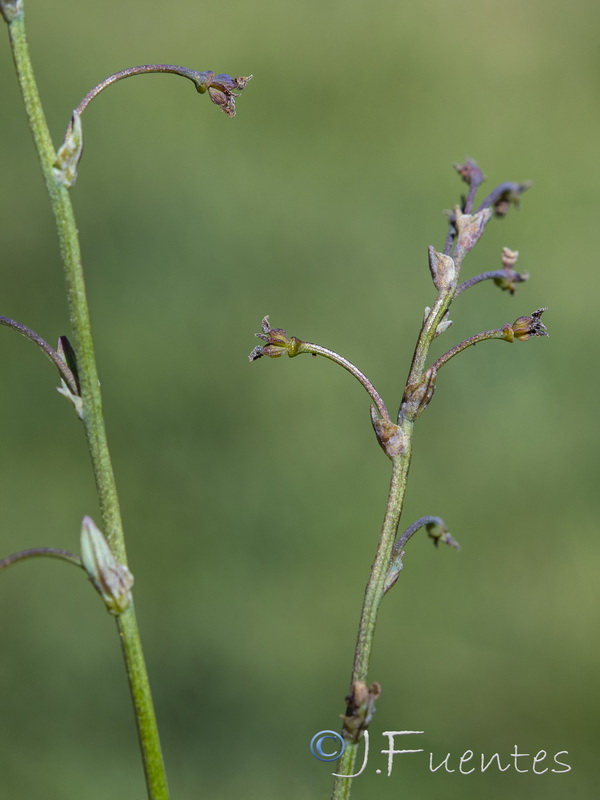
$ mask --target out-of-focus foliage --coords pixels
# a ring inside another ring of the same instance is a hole
[[[471,155],[489,176],[483,192],[502,180],[535,180],[519,211],[493,223],[464,266],[464,276],[499,267],[502,246],[520,250],[519,268],[532,273],[513,298],[484,283],[458,299],[438,350],[545,305],[550,338],[520,344],[484,343],[443,369],[433,402],[419,422],[404,522],[441,513],[463,551],[434,550],[424,535],[410,541],[401,578],[382,606],[371,676],[383,685],[368,770],[354,784],[355,799],[409,796],[428,800],[593,797],[598,780],[598,576],[597,269],[599,100],[598,5],[588,0],[569,6],[557,0],[377,2],[212,2],[26,2],[30,45],[53,136],[58,146],[72,110],[91,85],[122,67],[160,61],[254,77],[231,120],[174,75],[149,75],[122,82],[95,100],[83,117],[85,150],[73,196],[81,235],[110,442],[122,503],[138,607],[174,799],[303,800],[328,797],[331,767],[309,756],[308,741],[319,730],[338,727],[349,676],[358,612],[382,517],[389,469],[370,428],[367,397],[348,375],[322,359],[246,362],[263,314],[290,333],[338,350],[366,372],[392,408],[398,402],[423,309],[433,299],[426,245],[441,248],[446,230],[443,214],[464,190],[450,164]],[[0,576],[0,793],[10,799],[144,797],[144,788],[114,624],[83,577],[56,561],[15,567]],[[98,514],[82,432],[68,404],[54,390],[58,376],[32,345],[6,329],[0,330],[0,553],[36,546],[76,548],[82,516]],[[56,241],[4,34],[0,50],[0,310],[52,340],[69,331]],[[515,745],[524,753],[568,751],[569,774],[527,773],[430,774],[426,754],[511,753]],[[423,730],[424,757],[398,757],[393,775],[386,778],[383,730]]]

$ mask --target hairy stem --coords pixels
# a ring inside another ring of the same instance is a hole
[[[41,547],[43,548],[33,548],[15,553],[0,560],[0,572],[13,564],[36,557],[48,557],[60,559],[72,564],[81,568],[82,566],[81,558],[75,554],[65,550],[53,548]]]
[[[387,504],[378,547],[366,589],[360,619],[351,682],[358,681],[366,682],[367,678],[377,618],[380,605],[385,592],[385,581],[402,511],[411,456],[411,444],[413,423],[405,420],[402,425],[405,438],[405,450],[403,454],[393,459],[393,465]],[[339,777],[353,774],[359,741],[346,741],[346,748],[339,761],[334,782],[332,800],[346,800],[350,796],[351,778]]]
[[[22,13],[9,21],[9,34],[18,77],[30,126],[34,139],[55,219],[64,269],[71,324],[73,330],[83,408],[82,416],[96,484],[105,535],[117,560],[126,565],[126,552],[117,492],[106,437],[99,384],[95,359],[76,223],[67,189],[57,183],[52,172],[56,156],[45,118],[33,73],[25,32],[24,17]],[[133,700],[144,766],[148,795],[151,800],[168,800],[168,792],[156,722],[133,606],[116,618]]]
[[[298,354],[309,353],[315,355],[320,355],[329,359],[343,367],[357,379],[366,390],[373,401],[380,415],[384,419],[390,419],[388,411],[383,400],[369,379],[353,364],[343,357],[331,350],[316,344],[302,341],[299,346],[298,350]]]

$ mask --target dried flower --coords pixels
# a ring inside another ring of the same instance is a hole
[[[249,355],[249,360],[252,361],[264,356],[275,358],[280,357],[286,353],[291,357],[297,355],[302,342],[295,337],[289,337],[285,330],[270,327],[269,321],[269,317],[265,316],[262,321],[262,333],[254,334],[259,338],[268,343],[266,346],[256,346]]]
[[[233,90],[242,91],[253,76],[237,76],[233,77],[226,74],[220,74],[216,76],[210,71],[203,74],[205,77],[202,83],[197,85],[197,90],[201,93],[207,91],[213,103],[217,104],[228,116],[235,117],[235,98],[240,95]]]
[[[463,165],[458,164],[454,164],[455,169],[464,182],[470,186],[474,184],[478,186],[487,179],[477,164],[473,159],[467,158]]]
[[[548,336],[546,327],[540,320],[542,313],[548,309],[545,307],[537,310],[529,316],[524,316],[519,318],[511,325],[504,327],[505,339],[512,342],[515,338],[520,341],[524,341],[536,336]]]
[[[349,695],[345,698],[347,705],[346,714],[341,716],[344,722],[343,734],[345,738],[354,741],[358,741],[361,735],[368,727],[376,711],[375,704],[381,693],[381,685],[375,681],[369,688],[363,681],[354,681]]]

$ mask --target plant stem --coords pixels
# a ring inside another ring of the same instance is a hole
[[[387,504],[378,547],[366,589],[360,619],[351,682],[358,681],[366,682],[378,612],[385,590],[385,581],[402,511],[411,456],[411,445],[413,426],[412,421],[404,420],[402,426],[405,437],[405,450],[403,454],[394,458]],[[346,741],[346,748],[338,763],[337,771],[341,776],[353,774],[359,741]],[[332,800],[346,800],[350,796],[351,778],[335,776],[334,781]]]
[[[313,343],[303,341],[299,343],[298,354],[309,353],[315,355],[320,355],[331,360],[344,368],[354,376],[367,391],[374,403],[381,417],[388,420],[390,419],[388,411],[383,400],[369,379],[353,364],[346,359],[335,352],[329,349]]]
[[[44,548],[33,548],[15,553],[0,560],[0,572],[13,564],[32,558],[39,557],[48,557],[60,559],[79,567],[82,568],[82,563],[80,557],[68,551],[60,549],[42,547]]]
[[[491,339],[498,339],[506,341],[510,341],[507,337],[506,328],[499,328],[477,334],[461,342],[437,359],[432,366],[432,369],[437,372],[440,368],[452,358],[469,347],[473,346],[483,341]]]
[[[72,372],[57,352],[43,339],[34,331],[23,324],[4,316],[0,316],[0,325],[12,328],[17,331],[26,338],[35,343],[41,349],[57,368],[61,376],[73,394],[78,395],[78,388],[76,379]]]
[[[25,106],[55,218],[64,268],[71,324],[73,330],[83,408],[82,416],[98,494],[104,532],[117,561],[127,563],[119,504],[104,426],[101,397],[93,346],[77,230],[71,202],[66,188],[58,184],[53,175],[53,166],[56,156],[45,118],[33,73],[25,32],[24,16],[21,12],[8,25],[13,56]],[[168,800],[168,791],[151,695],[134,611],[132,606],[116,619],[122,645],[135,712],[149,798],[153,800]]]
[[[398,422],[403,432],[403,453],[392,459],[393,465],[387,504],[378,547],[366,589],[360,619],[352,674],[351,685],[356,681],[367,682],[370,659],[378,612],[385,590],[385,582],[401,516],[412,452],[412,439],[415,415],[400,410]],[[435,336],[437,327],[448,309],[455,294],[458,270],[455,281],[439,291],[438,295],[422,326],[416,345],[407,382],[406,392],[409,386],[416,384],[423,376],[430,346]],[[332,800],[349,800],[352,779],[340,776],[353,774],[359,741],[346,740],[346,748],[338,762],[337,775],[334,779]]]

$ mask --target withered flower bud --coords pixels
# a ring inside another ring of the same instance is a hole
[[[519,273],[513,270],[519,255],[518,251],[513,251],[504,246],[502,253],[502,262],[504,270],[504,275],[495,277],[493,282],[501,289],[507,291],[512,295],[516,293],[516,284],[525,281],[529,279],[529,272]]]
[[[369,688],[363,681],[354,681],[349,695],[345,698],[347,705],[346,714],[341,716],[344,722],[343,732],[345,737],[352,741],[358,741],[361,735],[368,727],[376,711],[375,704],[381,693],[381,685],[375,681]]]
[[[512,325],[505,326],[505,338],[509,341],[519,340],[524,341],[536,336],[548,336],[546,327],[540,320],[542,313],[548,309],[546,307],[538,309],[529,316],[519,317]]]
[[[482,236],[485,226],[492,216],[492,211],[486,208],[473,214],[463,214],[458,207],[455,210],[455,218],[454,223],[458,233],[455,257],[458,262],[462,262],[464,255],[472,249]]]
[[[434,541],[434,545],[438,547],[440,542],[444,543],[460,551],[460,546],[458,543],[450,534],[447,527],[439,522],[431,522],[426,524],[427,535]]]
[[[517,210],[520,205],[520,195],[531,187],[532,183],[529,181],[518,184],[511,184],[502,192],[499,195],[493,204],[494,213],[498,217],[505,217],[509,210],[512,203]]]
[[[450,256],[436,251],[431,245],[428,249],[429,266],[435,287],[440,291],[446,290],[457,283],[458,273],[454,261]]]
[[[454,168],[465,183],[469,185],[475,184],[478,186],[487,179],[475,161],[469,158],[468,157],[463,165],[458,164],[454,164]]]
[[[372,424],[379,443],[386,455],[391,459],[403,453],[405,449],[405,438],[401,427],[390,420],[379,416],[374,406],[370,406],[370,411]]]
[[[249,360],[252,361],[264,356],[275,358],[280,357],[286,353],[291,357],[297,355],[300,345],[303,343],[295,337],[289,337],[285,330],[270,327],[269,321],[269,317],[265,316],[262,321],[262,333],[254,335],[268,343],[264,346],[256,346],[249,355]]]
[[[502,254],[502,264],[505,269],[512,269],[515,265],[519,255],[519,251],[513,251],[507,247],[503,247]]]
[[[213,72],[206,72],[204,81],[196,86],[199,93],[203,93],[207,91],[213,103],[217,104],[228,116],[235,117],[235,99],[240,95],[233,90],[242,91],[253,76],[237,76],[233,77],[226,74],[220,74],[215,77]]]

